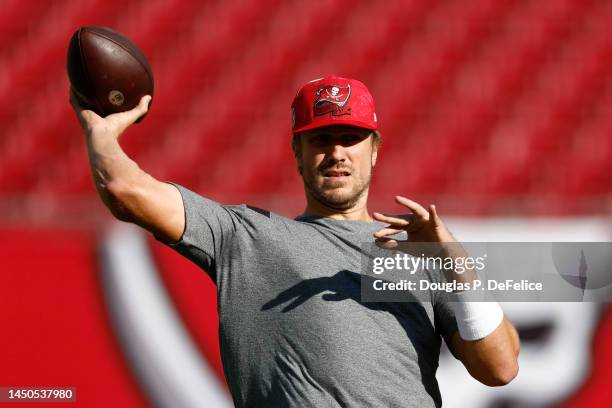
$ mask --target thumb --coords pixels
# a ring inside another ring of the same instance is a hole
[[[132,109],[127,111],[111,115],[117,120],[117,125],[119,132],[123,132],[126,128],[135,122],[141,117],[148,112],[149,104],[152,99],[150,95],[144,95],[140,100],[138,105]]]
[[[131,110],[126,112],[130,115],[128,116],[131,124],[148,112],[150,102],[152,98],[150,95],[145,95],[140,99],[139,103],[136,107]]]

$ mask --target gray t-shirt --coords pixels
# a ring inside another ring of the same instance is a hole
[[[185,207],[186,227],[180,242],[170,246],[205,270],[217,285],[220,345],[223,367],[235,405],[241,407],[436,407],[441,405],[441,397],[435,376],[442,337],[448,344],[457,327],[451,308],[441,300],[419,303],[362,303],[360,290],[361,244],[373,241],[373,233],[383,224],[376,222],[342,221],[313,217],[299,217],[293,220],[246,205],[231,206],[221,205],[180,186],[176,186],[181,193]]]

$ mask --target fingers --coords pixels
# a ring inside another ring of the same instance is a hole
[[[428,219],[428,211],[418,203],[409,199],[405,197],[399,196],[395,197],[396,202],[408,208],[416,215],[424,219]]]
[[[407,232],[411,238],[413,233],[417,233],[416,237],[424,231],[434,231],[446,228],[437,213],[436,207],[432,204],[426,209],[419,204],[405,197],[400,196],[396,196],[395,199],[397,203],[406,207],[414,213],[407,215],[390,216],[379,213],[372,213],[375,220],[389,224],[388,226],[377,231],[373,235],[378,240],[385,239],[389,239],[388,236],[397,234],[403,232]]]
[[[378,221],[387,223],[395,226],[402,227],[408,226],[411,221],[405,218],[413,218],[409,215],[405,216],[388,216],[380,213],[374,212],[372,217]]]
[[[397,248],[399,244],[398,244],[397,240],[392,239],[382,237],[384,238],[379,238],[375,240],[375,245],[376,245],[381,248],[386,249],[392,249]]]
[[[442,222],[437,213],[437,211],[435,205],[431,204],[429,207],[429,220],[433,227],[437,227],[441,225],[443,223]]]
[[[379,238],[385,237],[389,235],[394,235],[405,231],[405,229],[401,228],[396,228],[386,227],[388,228],[383,228],[379,230],[374,233],[374,237]]]
[[[387,223],[391,225],[378,231],[374,233],[375,238],[379,238],[384,237],[388,235],[393,235],[408,230],[411,224],[410,220],[413,218],[413,215],[393,216],[389,216],[379,213],[373,213],[373,218],[381,222]]]

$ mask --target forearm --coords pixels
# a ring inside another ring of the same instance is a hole
[[[134,197],[130,198],[136,194],[138,187],[148,176],[135,162],[128,157],[119,145],[117,138],[114,134],[106,133],[93,134],[88,132],[86,136],[90,167],[97,192],[104,203],[117,218],[128,221],[134,209]]]
[[[451,304],[458,319],[459,330],[453,341],[457,354],[470,374],[479,381],[490,386],[506,385],[518,374],[518,365],[517,360],[520,347],[518,334],[510,321],[505,318],[499,305],[494,302],[470,302],[470,296],[464,297],[460,294],[456,294],[458,302]],[[468,254],[461,245],[452,236],[444,246],[443,254],[453,259],[467,258]],[[472,282],[479,277],[473,268],[466,268],[462,273],[452,272],[446,277],[459,282]]]
[[[477,340],[464,340],[457,332],[453,339],[454,349],[468,371],[475,379],[489,386],[496,386],[508,384],[518,374],[518,364],[517,360],[520,348],[519,337],[511,322],[504,318],[501,323],[495,330],[485,337]]]

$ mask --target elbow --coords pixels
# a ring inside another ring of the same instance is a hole
[[[481,380],[481,382],[488,386],[494,387],[503,386],[509,384],[518,374],[519,368],[518,363],[515,359],[513,362],[497,367],[491,371],[487,377]]]
[[[133,203],[136,195],[135,189],[130,184],[123,181],[115,181],[111,181],[101,188],[102,197],[105,204],[115,218],[121,221],[128,222],[133,222],[133,211],[130,210],[130,204]]]

